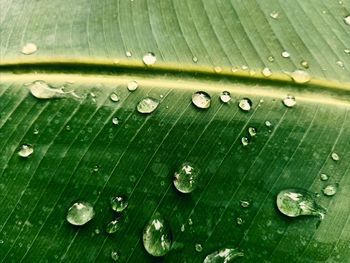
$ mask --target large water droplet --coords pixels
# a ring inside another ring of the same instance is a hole
[[[250,110],[252,106],[252,101],[248,98],[244,98],[240,100],[238,105],[241,110],[246,111],[250,111]]]
[[[81,201],[73,204],[68,210],[66,218],[69,223],[73,225],[80,226],[85,224],[91,220],[94,217],[95,213],[93,207],[90,203]]]
[[[127,208],[128,204],[128,198],[124,195],[121,195],[111,198],[110,202],[111,206],[112,209],[117,212],[121,212],[125,210]]]
[[[153,65],[156,61],[156,57],[154,53],[150,52],[146,53],[143,57],[143,60],[144,64],[148,66],[149,65]]]
[[[333,184],[328,184],[330,185],[325,186],[322,191],[323,191],[324,195],[328,196],[332,196],[336,194],[337,190],[337,185]]]
[[[137,111],[144,114],[152,113],[158,106],[159,105],[159,101],[153,98],[149,97],[143,99],[138,103],[137,107]]]
[[[120,221],[119,219],[115,219],[108,223],[106,227],[106,231],[108,234],[112,234],[118,231],[121,227]]]
[[[143,244],[145,249],[150,255],[155,256],[164,256],[170,251],[172,240],[170,229],[165,221],[162,216],[157,212],[152,218],[146,225],[143,232]]]
[[[224,103],[228,103],[231,99],[231,97],[230,92],[226,91],[223,91],[220,96],[220,100]]]
[[[30,156],[34,151],[33,147],[32,146],[27,144],[23,144],[22,146],[21,144],[20,150],[19,148],[18,155],[21,157],[26,158]]]
[[[111,257],[113,261],[118,261],[119,259],[119,253],[116,251],[112,251],[111,253]]]
[[[308,191],[303,189],[292,188],[290,189],[286,189],[279,192],[277,196],[277,206],[280,212],[290,217],[296,217],[304,215],[308,215],[319,216],[322,220],[326,212],[326,209],[316,203],[314,194]]]
[[[179,170],[175,172],[174,178],[173,182],[176,189],[181,192],[184,193],[189,193],[191,192],[197,187],[199,175],[200,173],[199,169],[192,164],[190,163],[185,163],[183,164],[182,164]]]
[[[286,51],[283,51],[281,54],[283,58],[289,58],[290,57],[290,53]]]
[[[22,48],[21,52],[26,55],[29,55],[35,53],[37,51],[37,47],[36,44],[32,43],[28,43],[26,44],[25,44]]]
[[[203,262],[204,263],[228,263],[232,260],[238,257],[243,257],[244,255],[244,253],[235,248],[224,248],[207,255]]]
[[[199,92],[195,92],[192,96],[192,103],[197,107],[202,109],[206,109],[210,107],[211,103],[211,98],[209,94],[203,91],[197,91]]]
[[[130,81],[127,85],[128,90],[131,91],[135,91],[138,87],[138,83],[135,81]]]
[[[37,98],[40,99],[48,99],[55,98],[64,97],[69,94],[71,94],[77,97],[74,93],[73,91],[69,92],[65,92],[61,89],[57,89],[50,87],[45,81],[37,80],[39,81],[35,81],[29,85],[29,89],[32,95]]]
[[[301,70],[295,70],[295,71],[291,73],[291,76],[295,83],[300,83],[300,84],[309,82],[311,78],[308,72]]]
[[[296,104],[296,100],[294,96],[288,95],[282,100],[282,101],[285,106],[291,108],[295,106]]]
[[[348,15],[344,17],[344,20],[345,24],[350,25],[350,15]]]

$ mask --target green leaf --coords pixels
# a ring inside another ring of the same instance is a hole
[[[209,1],[152,0],[104,1],[15,1],[1,0],[0,37],[0,198],[2,206],[0,213],[0,261],[5,262],[112,262],[112,252],[118,252],[120,262],[202,262],[207,255],[222,248],[236,248],[244,253],[236,262],[348,262],[350,255],[350,113],[350,56],[349,52],[350,26],[343,20],[350,12],[348,1]],[[299,188],[320,194],[315,201],[328,210],[323,220],[310,216],[290,218],[280,213],[276,206],[276,196],[282,189]],[[163,215],[171,230],[173,243],[170,252],[163,257],[156,258],[148,254],[142,244],[143,228],[157,212]],[[174,174],[184,162],[190,162],[200,169],[197,188],[189,194],[180,193],[173,185]],[[67,210],[78,199],[94,205],[95,217],[84,226],[72,226],[66,220]],[[106,225],[119,216],[111,209],[110,198],[118,195],[128,196],[128,207],[117,221],[120,226],[115,234],[106,234]],[[190,100],[196,91],[204,91],[212,97],[209,109],[197,109]],[[149,96],[160,102],[154,112],[146,114],[137,113],[138,102]],[[30,89],[35,82],[50,85],[41,99],[33,96]],[[154,65],[145,66],[141,58],[148,52],[153,52],[157,59]],[[330,197],[323,194],[321,189],[330,184],[338,185],[336,194]],[[252,109],[244,113],[237,104],[244,98],[252,100]],[[37,51],[27,56],[21,52],[26,43],[35,43]],[[289,94],[296,97],[296,106],[288,108],[281,101]],[[34,152],[26,158],[18,155],[21,145],[32,147]],[[301,81],[292,73],[296,70],[308,71],[309,81]],[[230,91],[232,101],[223,104],[219,98],[222,91]],[[127,88],[129,81],[136,81],[139,87],[131,93]],[[249,134],[250,126],[257,130],[256,137]],[[329,175],[328,181],[319,180],[322,173]],[[248,137],[248,146],[242,145],[242,137]],[[249,207],[242,207],[240,201],[250,201]],[[111,94],[117,94],[118,102],[111,100]],[[281,57],[284,50],[290,54],[289,58]],[[339,160],[332,159],[332,153],[339,154]],[[265,68],[270,68],[272,75],[266,74]]]

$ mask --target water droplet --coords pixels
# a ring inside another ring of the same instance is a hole
[[[155,99],[150,97],[146,97],[139,102],[137,106],[137,110],[139,113],[148,114],[153,112],[158,106],[159,105],[159,101]]]
[[[242,137],[241,140],[241,142],[243,146],[247,146],[249,143],[249,141],[247,137]]]
[[[133,91],[135,91],[138,87],[138,83],[135,81],[130,81],[127,85],[128,90],[132,92]]]
[[[302,189],[290,188],[292,189],[286,189],[279,192],[277,196],[277,206],[280,212],[287,216],[292,217],[296,217],[304,215],[308,215],[319,216],[322,220],[326,212],[326,209],[316,203],[314,196],[314,194],[306,190]]]
[[[195,250],[198,252],[202,252],[203,249],[201,244],[197,243],[196,245],[195,243]]]
[[[19,148],[18,155],[21,157],[26,158],[30,156],[34,151],[33,147],[32,146],[27,144],[23,144],[22,146],[21,144],[20,150]]]
[[[154,53],[150,52],[146,53],[143,57],[143,60],[144,64],[148,66],[149,65],[153,65],[156,61],[156,57]]]
[[[250,202],[247,200],[241,200],[240,203],[241,207],[244,208],[248,208],[250,206]]]
[[[93,170],[94,173],[97,173],[99,170],[100,166],[98,165],[94,165]]]
[[[276,19],[278,18],[279,14],[278,12],[274,10],[274,11],[271,12],[270,15],[271,18]]]
[[[246,111],[250,111],[250,110],[252,106],[252,101],[248,98],[245,98],[241,99],[238,105],[241,110]]]
[[[320,179],[323,181],[327,181],[329,178],[327,174],[320,174]]]
[[[344,20],[345,24],[350,25],[350,15],[348,15],[344,17]]]
[[[334,152],[331,154],[331,158],[335,161],[339,161],[340,157],[339,156],[336,152]]]
[[[198,62],[198,58],[195,56],[193,56],[192,59],[193,62],[196,63]]]
[[[268,59],[268,61],[272,63],[273,61],[274,63],[274,59],[275,60],[273,56],[269,56]]]
[[[336,63],[339,67],[344,68],[344,63],[343,62],[339,60],[340,61],[336,61]]]
[[[300,63],[300,64],[303,68],[308,69],[309,67],[309,65],[307,61],[306,60],[302,60]]]
[[[241,217],[237,217],[236,221],[238,225],[242,225],[244,222],[244,221]]]
[[[119,219],[115,219],[108,223],[106,227],[106,231],[108,234],[112,234],[118,231],[121,227]]]
[[[257,132],[255,128],[253,127],[249,127],[248,130],[249,135],[252,137],[256,136]]]
[[[210,107],[211,102],[211,98],[209,94],[203,91],[197,91],[199,92],[195,92],[192,96],[192,103],[197,107],[202,109],[206,109]]]
[[[231,99],[231,97],[230,92],[226,91],[223,91],[220,96],[220,100],[224,103],[228,103]]]
[[[265,125],[268,127],[271,127],[272,125],[273,124],[269,121],[265,121]]]
[[[95,231],[95,234],[99,235],[100,234],[100,230],[98,228],[96,229],[95,229],[94,233]]]
[[[296,105],[296,101],[295,97],[291,95],[287,95],[282,101],[285,106],[291,108],[295,106]]]
[[[119,100],[119,96],[115,93],[112,93],[110,96],[111,101],[116,102],[120,101]]]
[[[37,51],[37,47],[36,44],[32,43],[28,43],[26,44],[25,44],[22,48],[21,52],[26,55],[29,55],[35,53]]]
[[[350,54],[350,49],[346,49],[348,48],[344,49],[344,53],[349,54]]]
[[[243,257],[244,255],[244,253],[235,248],[224,248],[207,255],[203,262],[204,263],[227,263],[234,259],[238,257]]]
[[[125,57],[131,57],[132,55],[133,54],[129,51],[126,51],[125,55],[127,56]]]
[[[283,58],[289,58],[290,57],[290,53],[286,51],[283,51],[281,54]]]
[[[119,259],[119,253],[116,251],[112,251],[111,253],[111,257],[113,261],[118,261]]]
[[[249,67],[245,65],[243,65],[242,64],[241,69],[246,71],[247,69],[248,71]]]
[[[91,220],[94,217],[95,213],[93,207],[90,203],[81,201],[73,204],[68,210],[66,218],[69,223],[73,225],[80,226],[85,224]]]
[[[119,118],[118,117],[114,117],[112,118],[112,122],[114,125],[118,125],[120,122]]]
[[[191,192],[197,187],[198,179],[200,173],[199,169],[192,164],[187,162],[187,163],[182,164],[179,170],[175,172],[173,183],[175,187],[179,192],[184,193],[189,193]]]
[[[265,67],[262,71],[263,76],[268,77],[270,77],[272,74],[271,70],[269,68]]]
[[[333,184],[328,184],[330,185],[325,186],[322,191],[323,191],[324,195],[329,196],[334,196],[336,194],[337,190],[337,185]]]
[[[309,82],[311,78],[308,72],[301,70],[295,70],[295,71],[291,73],[291,76],[294,82],[296,83],[300,83],[300,84]]]
[[[215,68],[214,66],[214,70],[217,74],[218,73],[222,72],[222,68],[218,66],[216,66]]]
[[[111,198],[110,202],[111,206],[112,209],[117,212],[121,212],[125,210],[127,208],[128,204],[128,198],[124,195],[121,195]]]
[[[183,232],[185,231],[185,225],[183,223],[181,226],[181,230],[180,228],[181,232]]]
[[[38,81],[34,81],[33,83],[29,85],[29,89],[32,95],[37,98],[40,99],[45,99],[56,98],[64,96],[64,94],[68,94],[61,89],[55,89],[50,87],[46,82],[39,80]]]
[[[170,229],[165,221],[162,216],[157,212],[146,225],[143,232],[143,244],[145,249],[150,255],[155,256],[164,256],[170,251],[172,240]]]

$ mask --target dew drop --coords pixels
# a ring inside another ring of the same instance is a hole
[[[326,174],[320,174],[320,179],[323,181],[327,181],[329,178],[330,177]]]
[[[25,158],[29,157],[34,151],[33,147],[32,146],[27,144],[22,144],[24,145],[21,145],[19,150],[18,153],[19,156]]]
[[[118,117],[114,117],[112,118],[112,122],[114,125],[118,125],[120,122],[119,118]]]
[[[249,127],[248,130],[249,135],[252,137],[256,136],[257,133],[256,128],[252,127]]]
[[[272,62],[276,61],[275,60],[273,56],[269,56],[268,59],[268,61],[272,63]]]
[[[344,53],[346,54],[350,54],[350,49],[346,49],[348,48],[344,49]]]
[[[290,57],[290,53],[286,51],[283,51],[281,54],[283,58],[289,58]]]
[[[277,11],[273,11],[270,13],[270,17],[274,19],[277,19],[279,17],[279,13]]]
[[[179,192],[184,193],[189,193],[193,191],[197,187],[199,175],[200,173],[199,169],[192,164],[187,162],[183,164],[182,164],[179,170],[175,172],[173,183],[175,187]]]
[[[326,212],[326,209],[316,203],[315,199],[314,194],[308,191],[303,189],[292,188],[290,189],[285,189],[279,192],[277,196],[277,206],[280,212],[287,216],[292,217],[296,217],[306,215],[319,216],[322,220]]]
[[[339,60],[340,61],[336,61],[336,63],[339,67],[344,68],[344,63],[343,62]]]
[[[350,25],[350,15],[348,15],[344,17],[344,20],[345,24]]]
[[[303,68],[308,69],[309,68],[309,64],[306,60],[302,60],[300,63],[300,64]]]
[[[285,106],[291,108],[295,106],[296,105],[296,101],[295,97],[291,95],[287,95],[282,101]]]
[[[226,91],[223,91],[220,96],[220,100],[224,103],[228,103],[231,99],[231,97],[230,92]]]
[[[243,146],[247,146],[249,143],[249,141],[247,137],[242,137],[241,140],[241,142]]]
[[[25,44],[22,48],[21,52],[26,55],[29,55],[35,53],[37,51],[37,47],[36,44],[32,43],[28,43],[26,44]]]
[[[244,222],[244,221],[241,217],[237,217],[236,221],[238,225],[242,225]]]
[[[130,81],[127,85],[128,90],[132,92],[133,91],[135,91],[138,87],[138,83],[135,81]]]
[[[35,81],[29,85],[29,89],[32,95],[37,98],[40,99],[46,99],[62,97],[65,93],[62,89],[55,89],[50,87],[46,82],[39,80],[37,81]]]
[[[156,57],[154,53],[150,52],[146,53],[143,57],[143,61],[145,65],[150,66],[148,65],[153,65],[156,61]]]
[[[203,262],[204,263],[227,263],[236,258],[245,256],[244,255],[244,253],[235,248],[223,248],[210,254],[206,256]]]
[[[127,56],[125,57],[131,57],[132,55],[133,54],[129,51],[126,51],[125,55]]]
[[[202,109],[206,109],[210,107],[211,103],[211,98],[209,94],[203,91],[197,91],[199,92],[195,92],[192,96],[192,103],[198,108]]]
[[[198,252],[202,252],[203,248],[201,244],[197,243],[196,245],[195,243],[195,250]]]
[[[268,77],[270,77],[272,74],[271,70],[269,68],[265,67],[262,71],[263,76]]]
[[[119,100],[119,96],[115,93],[112,93],[110,96],[111,101],[116,102],[120,101]]]
[[[300,83],[300,84],[309,82],[311,78],[308,72],[301,70],[295,70],[295,71],[291,73],[291,76],[294,82],[296,83]]]
[[[193,62],[196,63],[198,62],[198,58],[195,56],[193,56],[192,59]]]
[[[249,67],[245,65],[243,65],[242,64],[241,69],[246,71],[247,69],[248,71]]]
[[[80,226],[85,224],[91,220],[94,217],[95,213],[93,207],[90,203],[81,201],[73,204],[68,210],[66,218],[69,223],[73,225]]]
[[[215,68],[214,66],[214,70],[217,74],[218,73],[222,72],[222,68],[218,66],[216,66]]]
[[[238,105],[241,110],[246,111],[250,111],[252,106],[252,101],[248,98],[244,98],[240,100]]]
[[[122,212],[123,211],[127,208],[128,204],[128,198],[124,195],[118,195],[120,196],[112,197],[110,201],[111,207],[114,211],[118,212]]]
[[[112,234],[118,231],[121,227],[119,219],[115,219],[108,223],[106,227],[106,231],[108,234]]]
[[[340,159],[339,155],[335,152],[334,151],[331,155],[331,158],[335,161],[339,161]]]
[[[241,207],[244,208],[248,208],[250,206],[250,202],[247,200],[241,200],[240,203]]]
[[[139,102],[137,106],[137,110],[139,113],[148,114],[153,112],[158,106],[159,105],[159,101],[155,99],[150,97],[146,97]]]
[[[36,127],[33,131],[33,135],[34,133],[35,135],[39,134],[39,131]]]
[[[112,251],[111,253],[111,257],[113,261],[118,261],[119,259],[119,253],[116,251]]]
[[[328,184],[330,185],[325,186],[322,191],[324,195],[329,196],[334,196],[336,194],[337,190],[337,185],[333,184]]]
[[[157,212],[146,225],[143,231],[143,244],[145,249],[150,255],[158,257],[159,256],[163,256],[167,254],[170,250],[172,242],[172,239],[170,229],[165,221],[162,216]]]

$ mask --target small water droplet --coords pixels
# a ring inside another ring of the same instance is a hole
[[[218,66],[216,66],[215,68],[214,66],[214,70],[217,74],[218,73],[222,72],[222,68]]]
[[[271,70],[269,68],[265,67],[262,71],[263,76],[268,77],[270,77],[272,74]]]
[[[244,221],[241,217],[237,217],[236,221],[238,225],[242,225],[244,222]]]
[[[266,122],[265,120],[265,124],[267,127],[271,127],[272,125],[272,123],[271,122],[267,120]]]
[[[95,229],[94,233],[95,231],[95,234],[99,235],[100,234],[100,230],[98,228],[96,229]]]
[[[231,97],[230,92],[226,91],[223,91],[220,96],[220,100],[224,103],[228,103],[231,99]]]
[[[184,232],[185,230],[185,225],[183,223],[181,226],[181,232]]]
[[[346,48],[345,50],[344,48],[344,53],[349,54],[350,54],[350,49]]]
[[[333,184],[328,184],[330,185],[325,186],[322,191],[323,191],[323,194],[327,196],[334,196],[336,194],[337,190],[337,185]]]
[[[195,92],[192,96],[192,103],[198,108],[202,109],[206,109],[210,107],[211,103],[211,98],[209,94],[203,91],[197,91],[199,92]]]
[[[235,248],[224,248],[207,255],[203,262],[204,263],[226,263],[230,262],[234,259],[239,257],[243,257],[244,255],[244,253]]]
[[[256,128],[252,127],[249,127],[248,130],[249,135],[252,137],[256,136],[257,133]]]
[[[115,93],[112,93],[110,96],[111,101],[116,102],[120,101],[119,100],[119,96]]]
[[[247,200],[240,200],[240,204],[242,208],[248,208],[250,206],[250,202]]]
[[[135,91],[138,87],[138,83],[135,81],[130,81],[127,85],[128,90],[132,92],[133,91]]]
[[[99,170],[100,166],[98,165],[94,165],[93,170],[94,173],[97,173]]]
[[[91,220],[94,217],[95,213],[93,207],[90,203],[81,201],[73,204],[68,210],[66,218],[69,223],[73,225],[80,226],[85,224]]]
[[[170,229],[165,221],[162,216],[157,212],[146,225],[143,232],[143,244],[145,249],[150,255],[155,256],[164,256],[170,251],[172,240]]]
[[[322,174],[324,173],[320,174],[320,179],[323,181],[327,181],[329,178],[330,177],[326,174]]]
[[[39,129],[38,128],[34,128],[33,133],[34,134],[36,135],[39,134]]]
[[[240,100],[238,105],[241,110],[246,111],[250,111],[252,106],[252,101],[248,98],[244,98]]]
[[[296,83],[300,83],[300,84],[309,82],[311,78],[308,72],[301,70],[295,70],[295,71],[291,73],[291,76],[294,82]]]
[[[198,58],[195,56],[193,56],[192,59],[193,62],[196,63],[198,62]]]
[[[119,253],[116,251],[112,251],[111,253],[111,257],[113,261],[118,261],[119,259]]]
[[[283,51],[281,54],[283,58],[289,58],[290,57],[290,53],[286,51]]]
[[[272,63],[273,61],[274,63],[274,59],[275,60],[273,56],[269,56],[268,59],[268,61]]]
[[[343,62],[339,60],[340,61],[336,61],[336,63],[339,67],[344,68],[344,63]]]
[[[121,212],[125,210],[127,208],[128,204],[128,198],[124,195],[121,195],[111,198],[110,202],[111,206],[112,209],[117,212]]]
[[[250,68],[246,65],[242,65],[241,68],[242,70],[246,70],[245,71],[249,69]]]
[[[344,20],[345,24],[350,25],[350,15],[348,15],[344,17]]]
[[[145,65],[150,66],[148,65],[153,65],[156,61],[156,57],[154,53],[150,52],[146,53],[143,57],[143,61]]]
[[[334,152],[331,154],[331,158],[335,161],[339,161],[340,157],[339,156],[336,152]]]
[[[25,158],[29,157],[34,151],[33,146],[32,146],[28,144],[24,144],[22,145],[21,145],[19,150],[18,153],[19,156]]]
[[[314,194],[306,190],[302,189],[290,188],[292,189],[286,189],[279,192],[277,196],[277,206],[280,212],[287,216],[292,217],[296,217],[304,215],[308,215],[319,216],[322,220],[326,212],[326,209],[316,203],[315,199]]]
[[[131,57],[132,55],[133,54],[129,51],[126,51],[125,55],[127,56],[125,57]]]
[[[291,95],[287,95],[282,101],[285,106],[291,108],[295,106],[296,105],[296,101],[295,97]]]
[[[115,219],[108,223],[106,227],[106,231],[108,234],[112,234],[116,232],[121,228],[120,221],[119,219]]]
[[[158,106],[159,105],[159,101],[155,99],[150,97],[146,97],[139,102],[137,106],[137,110],[139,113],[148,114],[153,112]]]
[[[120,122],[119,118],[118,117],[114,117],[112,118],[112,122],[114,125],[118,125]]]
[[[278,12],[274,10],[274,12],[273,10],[270,14],[270,17],[274,19],[277,19],[279,15],[279,12]]]
[[[241,140],[241,142],[243,146],[247,146],[249,143],[249,141],[247,137],[242,137]]]
[[[25,44],[22,48],[21,52],[26,55],[29,55],[35,53],[37,51],[37,47],[36,44],[32,43],[28,43],[26,44]]]
[[[179,170],[175,172],[173,183],[175,187],[179,192],[184,193],[189,193],[193,191],[197,186],[198,182],[198,178],[200,173],[199,169],[192,164],[187,162],[183,164],[182,164]]]
[[[201,244],[197,243],[196,245],[195,243],[195,250],[198,252],[202,252],[203,249]]]
[[[308,69],[309,68],[309,64],[306,60],[302,60],[300,63],[300,64],[303,68]]]

